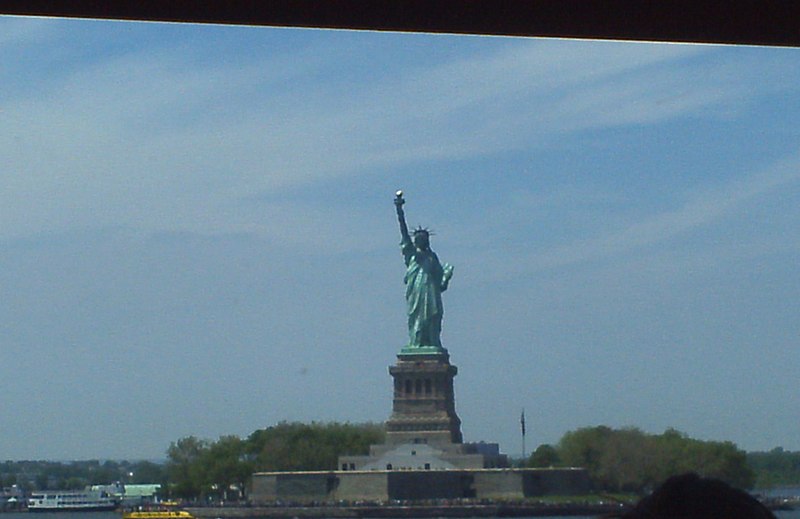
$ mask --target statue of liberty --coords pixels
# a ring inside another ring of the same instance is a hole
[[[404,201],[402,191],[398,191],[394,200],[397,212],[401,234],[401,249],[407,269],[405,276],[409,337],[409,345],[403,350],[428,349],[443,350],[440,337],[443,309],[441,293],[446,290],[453,273],[453,267],[446,263],[440,263],[438,257],[430,248],[430,230],[420,227],[413,231],[413,241],[406,223],[403,208]]]

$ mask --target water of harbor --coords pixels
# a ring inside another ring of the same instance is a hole
[[[0,514],[1,519],[31,519],[31,517],[38,519],[81,519],[85,517],[87,519],[120,519],[121,514],[114,512],[65,512],[43,513],[37,513],[32,516],[26,512],[10,512]],[[776,516],[781,519],[800,519],[800,510],[794,510],[792,511],[779,511],[775,512]],[[545,517],[530,518],[533,519],[568,519],[564,516],[549,516]],[[569,519],[594,519],[595,516],[569,516]]]

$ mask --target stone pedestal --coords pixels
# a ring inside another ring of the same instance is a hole
[[[387,433],[386,445],[415,444],[423,443],[439,447],[462,443],[461,422],[456,413],[453,381],[458,369],[449,363],[449,355],[445,349],[431,351],[423,350],[418,353],[404,349],[398,356],[397,364],[388,369],[394,380],[394,390],[392,414],[386,423]]]
[[[508,458],[499,452],[498,444],[475,443],[467,444],[463,443],[460,420],[455,411],[454,378],[458,369],[449,363],[449,355],[445,349],[437,347],[405,347],[397,356],[397,363],[388,369],[393,379],[393,402],[392,413],[386,423],[386,443],[370,446],[369,456],[349,455],[339,457],[339,466],[341,471],[440,471],[469,470],[504,467],[508,466]]]

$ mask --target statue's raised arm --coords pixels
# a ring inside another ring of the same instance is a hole
[[[435,353],[443,351],[440,338],[443,309],[441,293],[447,290],[454,268],[447,264],[441,264],[437,256],[430,248],[430,232],[424,228],[415,229],[412,236],[407,227],[403,207],[405,202],[402,191],[397,191],[394,199],[401,233],[401,248],[407,269],[405,277],[409,335],[409,344],[402,350],[407,353]]]
[[[402,238],[404,242],[407,241],[411,241],[405,218],[403,207],[405,201],[403,198],[403,190],[398,190],[395,195],[394,203],[395,203]]]

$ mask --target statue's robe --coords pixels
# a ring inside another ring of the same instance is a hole
[[[404,279],[406,286],[406,293],[410,347],[419,347],[426,346],[442,348],[440,337],[443,311],[441,294],[443,290],[444,269],[435,253],[430,250],[424,251],[418,250],[410,239],[404,239],[401,243],[401,248],[407,269]]]

